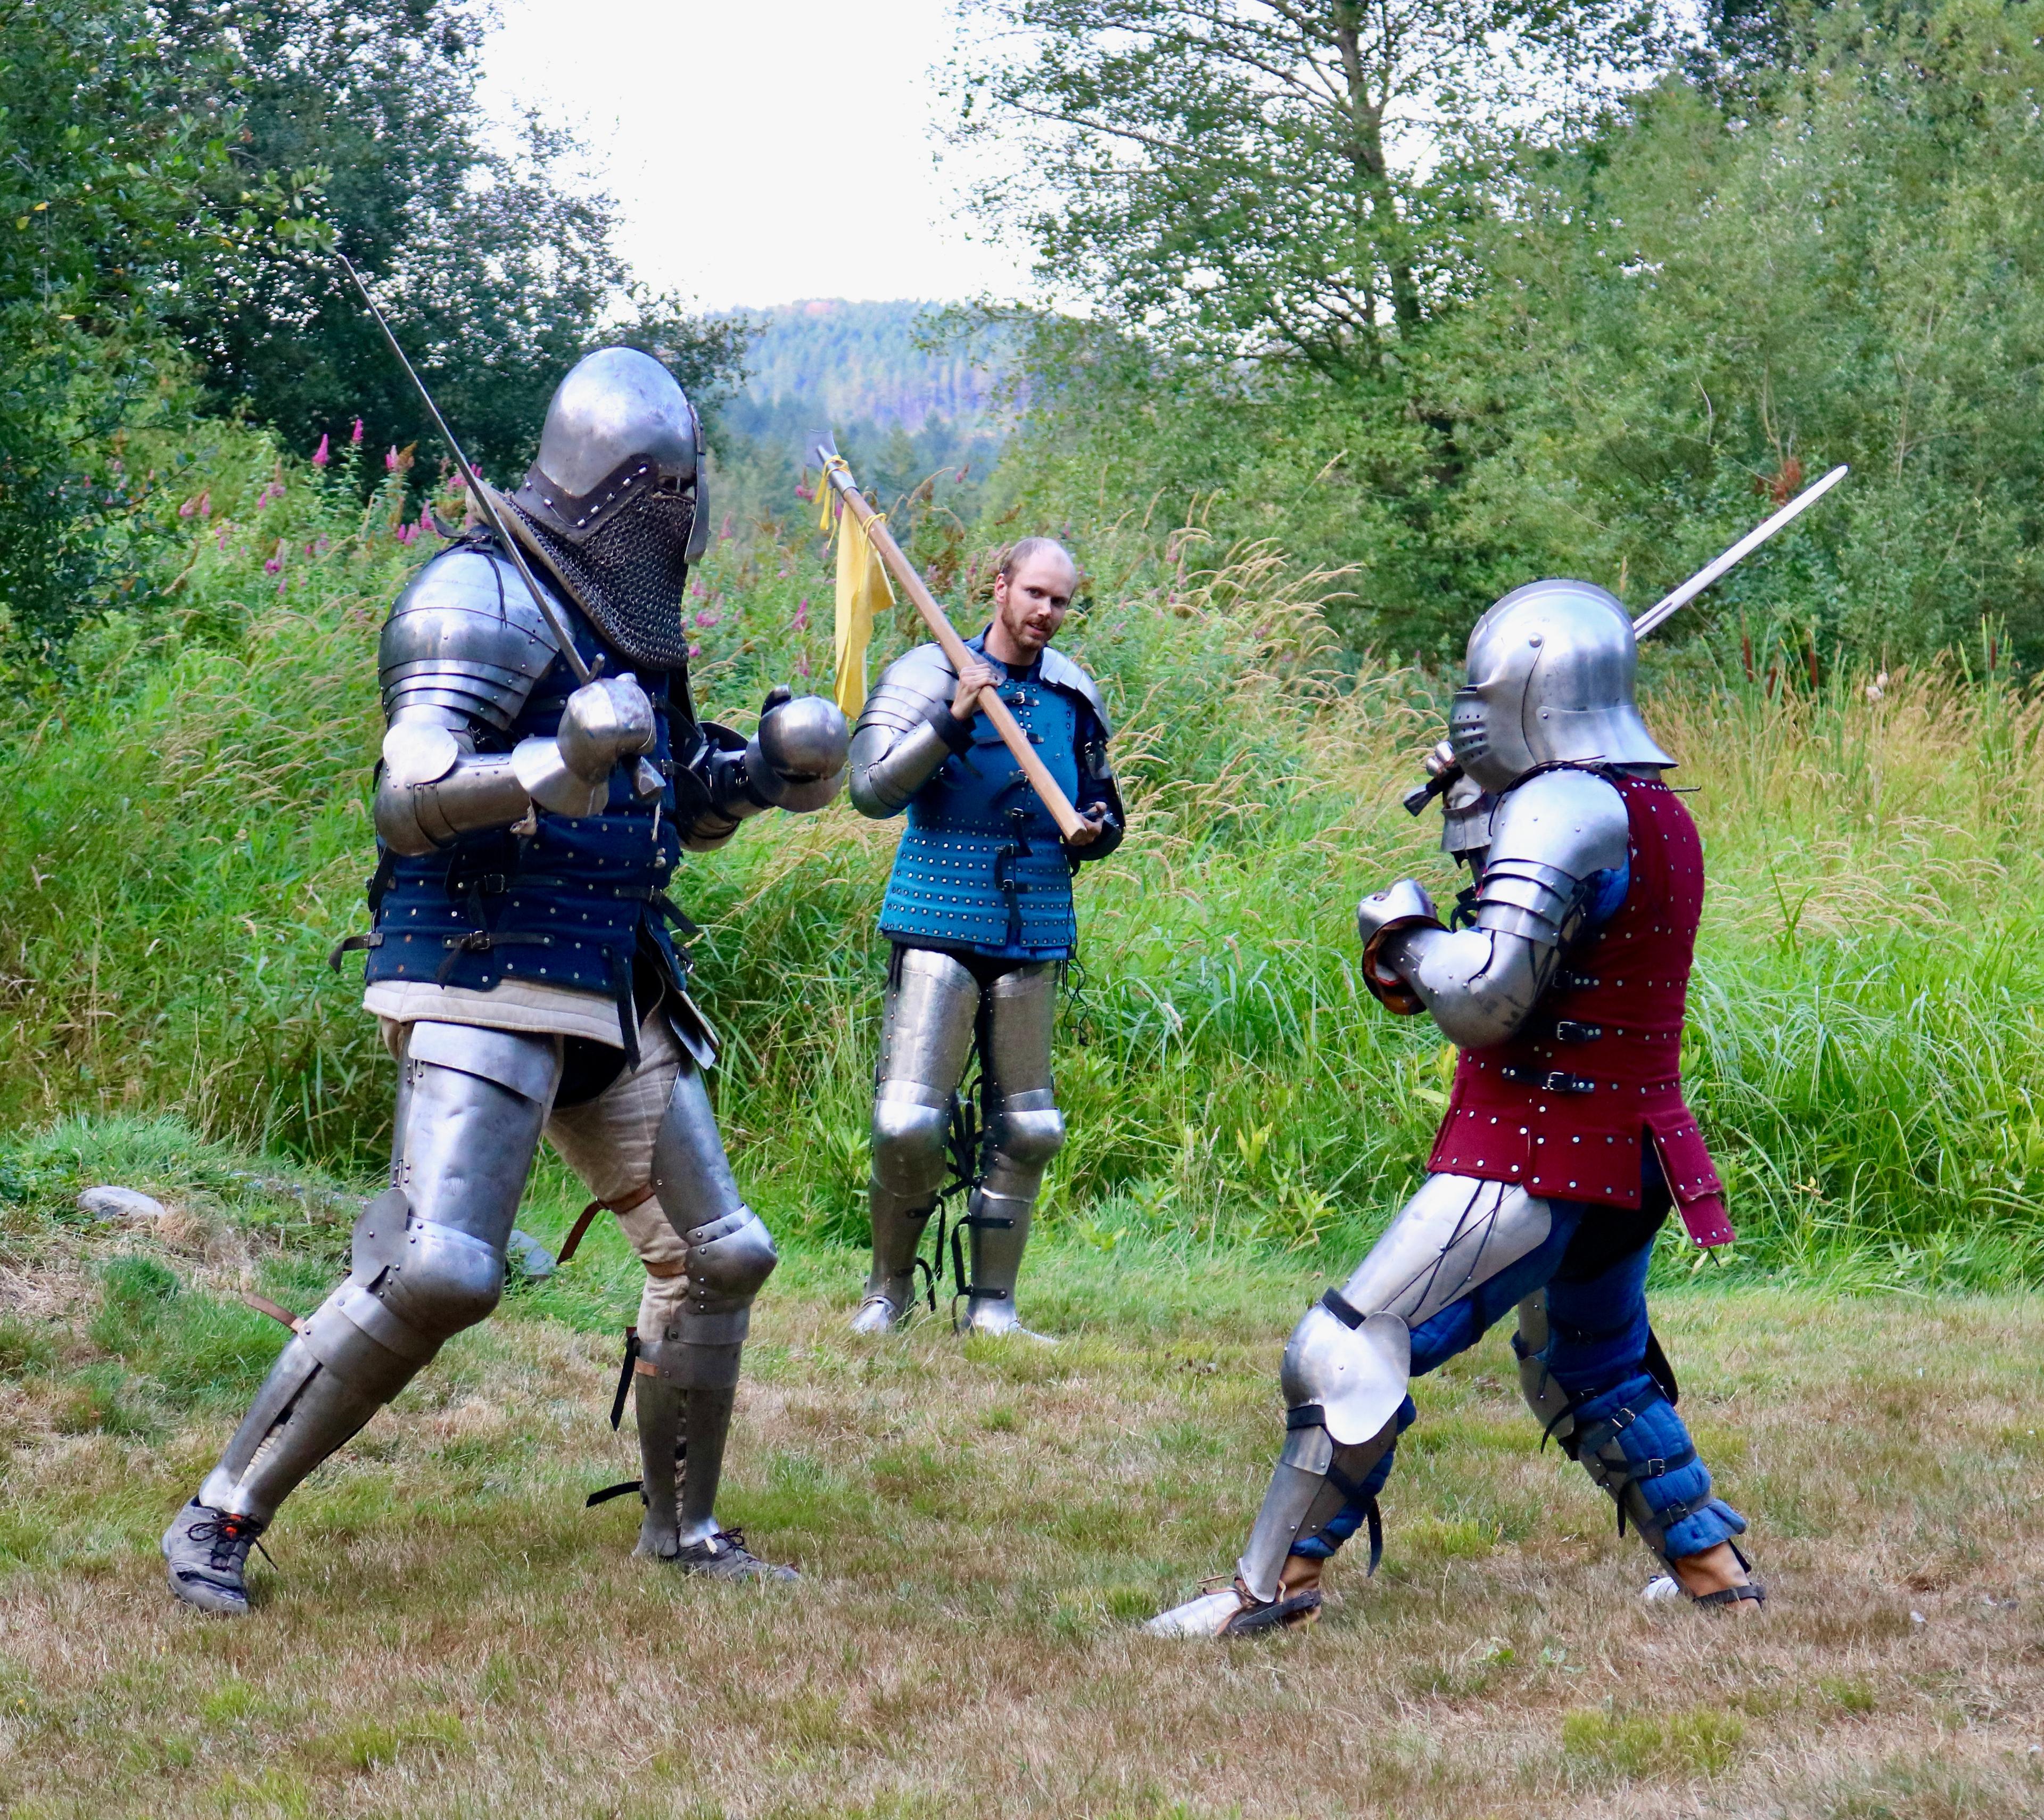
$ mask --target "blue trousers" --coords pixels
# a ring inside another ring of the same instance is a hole
[[[1644,1364],[1650,1334],[1645,1287],[1654,1239],[1671,1205],[1658,1159],[1648,1146],[1639,1211],[1558,1200],[1550,1201],[1553,1227],[1542,1245],[1412,1330],[1412,1372],[1421,1377],[1473,1345],[1490,1326],[1537,1289],[1546,1288],[1550,1338],[1543,1362],[1570,1401],[1578,1434],[1617,1419],[1619,1445],[1644,1475],[1635,1481],[1650,1511],[1676,1514],[1666,1526],[1662,1553],[1671,1560],[1700,1553],[1745,1531],[1746,1519],[1711,1492],[1712,1480],[1673,1405],[1663,1400]],[[1381,1491],[1395,1461],[1394,1446],[1357,1488],[1360,1496],[1318,1535],[1301,1542],[1293,1552],[1314,1558],[1328,1558],[1366,1520],[1365,1503]],[[1418,1413],[1409,1396],[1397,1415],[1401,1434]]]

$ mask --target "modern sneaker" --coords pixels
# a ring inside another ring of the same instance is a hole
[[[793,1581],[800,1577],[793,1568],[762,1561],[746,1547],[742,1529],[720,1530],[706,1542],[684,1545],[673,1557],[663,1557],[687,1572],[718,1580]]]
[[[245,1579],[248,1556],[265,1526],[254,1519],[232,1515],[202,1504],[195,1498],[180,1511],[161,1540],[170,1588],[178,1597],[204,1611],[231,1615],[244,1615],[249,1609]]]

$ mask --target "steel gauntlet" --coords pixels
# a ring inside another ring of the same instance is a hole
[[[850,731],[842,712],[827,698],[812,695],[793,699],[786,688],[777,687],[765,699],[758,730],[749,741],[717,723],[703,723],[705,743],[690,769],[695,786],[693,810],[683,812],[683,845],[693,850],[711,850],[728,841],[742,821],[774,807],[801,814],[821,808],[836,796],[844,781]]]

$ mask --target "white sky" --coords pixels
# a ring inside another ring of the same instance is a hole
[[[642,280],[709,309],[763,306],[806,298],[962,299],[988,290],[1011,298],[1029,288],[1011,255],[967,238],[951,160],[938,165],[936,73],[950,53],[955,29],[947,0],[501,0],[502,28],[486,49],[487,101],[500,118],[524,104],[574,129],[591,150],[597,176],[622,206],[621,250]],[[826,168],[850,180],[825,194],[819,175]]]

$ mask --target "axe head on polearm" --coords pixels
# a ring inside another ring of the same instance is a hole
[[[1635,639],[1648,635],[1739,562],[1842,482],[1850,471],[1846,465],[1838,464],[1631,623]],[[1443,755],[1429,760],[1431,775],[1401,799],[1408,812],[1417,816],[1434,797],[1449,789],[1462,775],[1458,766]]]

